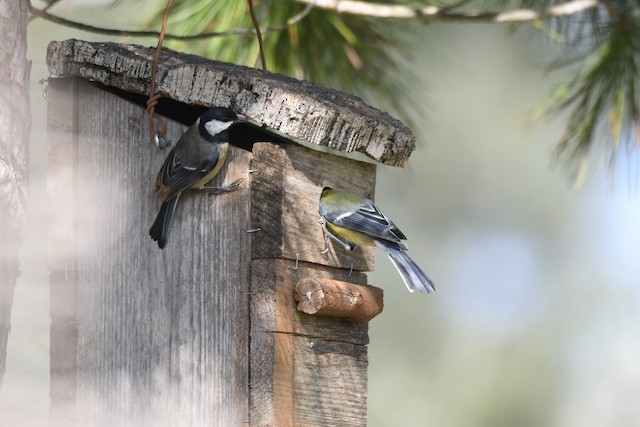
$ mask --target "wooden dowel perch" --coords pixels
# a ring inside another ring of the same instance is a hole
[[[298,281],[295,287],[294,296],[298,304],[297,309],[305,313],[333,317],[347,318],[356,323],[363,323],[367,322],[379,314],[383,308],[383,289],[366,285],[358,285],[338,280],[305,278]]]

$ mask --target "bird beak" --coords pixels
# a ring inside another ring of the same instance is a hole
[[[236,122],[246,122],[248,121],[245,115],[240,114],[236,114],[237,118]]]

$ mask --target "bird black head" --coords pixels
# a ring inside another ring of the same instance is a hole
[[[199,118],[199,129],[201,136],[208,140],[215,140],[225,138],[224,133],[235,123],[244,121],[244,118],[240,117],[231,109],[220,107],[214,107],[204,112]]]

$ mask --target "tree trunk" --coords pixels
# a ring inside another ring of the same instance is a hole
[[[8,336],[10,328],[10,315],[15,284],[20,271],[19,266],[19,251],[25,217],[25,206],[27,179],[28,145],[31,118],[28,91],[30,64],[26,59],[27,43],[28,6],[26,0],[0,0],[0,78],[0,386],[1,388],[6,365],[6,355]]]

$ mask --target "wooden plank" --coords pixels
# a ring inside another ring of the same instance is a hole
[[[332,244],[328,253],[322,254],[325,246],[323,231],[319,221],[318,204],[323,187],[346,188],[372,198],[375,186],[375,165],[319,152],[295,145],[283,147],[267,143],[254,144],[251,168],[256,171],[253,176],[252,220],[253,228],[261,231],[253,233],[253,258],[283,258],[351,269],[368,271],[374,268],[374,247],[362,247],[352,252]]]
[[[251,426],[324,426],[337,425],[366,426],[367,354],[366,347],[368,343],[367,324],[356,324],[344,319],[308,315],[297,311],[292,289],[301,277],[331,278],[359,284],[366,284],[366,276],[360,272],[349,275],[349,271],[301,263],[295,268],[295,262],[283,260],[252,260],[251,269],[251,382]]]
[[[75,295],[77,284],[77,274],[73,271],[58,271],[50,273],[50,311],[51,315],[50,336],[50,380],[51,416],[52,425],[58,427],[75,425],[77,364],[76,363],[77,333],[76,310],[76,300]]]
[[[75,204],[69,210],[78,232],[74,254],[77,259],[76,315],[77,333],[76,417],[78,425],[120,425],[229,426],[248,419],[248,305],[250,238],[246,231],[250,226],[250,177],[247,173],[252,153],[233,148],[223,169],[213,184],[220,185],[241,177],[247,180],[240,191],[219,196],[193,192],[182,197],[174,218],[169,244],[162,252],[147,234],[160,205],[157,195],[152,192],[157,171],[167,153],[156,149],[149,139],[146,112],[139,107],[84,82],[78,82],[77,171]],[[168,137],[175,142],[184,130],[182,126],[168,120]],[[49,99],[68,95],[50,89]]]
[[[51,421],[54,426],[75,426],[77,369],[76,360],[77,333],[76,310],[76,297],[77,279],[75,257],[76,232],[74,215],[69,212],[75,204],[76,160],[77,139],[74,135],[77,122],[77,109],[74,103],[78,83],[77,79],[54,79],[49,82],[48,91],[47,137],[48,146],[47,192],[49,211],[49,218],[47,230],[47,265],[50,271],[50,377]]]
[[[47,248],[47,266],[52,271],[76,271],[75,258],[76,232],[74,216],[70,214],[69,208],[76,205],[76,184],[78,180],[76,168],[77,156],[77,138],[75,134],[75,128],[77,124],[77,105],[75,101],[79,79],[51,79],[48,84],[48,93],[53,95],[48,97],[47,131],[48,149],[47,192],[49,211],[49,220],[47,230],[48,243]]]
[[[293,414],[296,426],[342,426],[365,427],[367,423],[367,350],[365,346],[301,336],[293,336],[294,381],[295,397]]]
[[[384,164],[402,166],[415,148],[415,137],[409,128],[386,113],[365,104],[361,99],[323,86],[260,70],[206,59],[162,48],[156,80],[156,92],[162,96],[189,104],[209,106],[214,105],[230,107],[262,124],[298,139],[347,153],[360,152]],[[127,91],[148,95],[151,72],[151,64],[155,49],[132,45],[99,42],[95,43],[72,39],[60,42],[51,42],[48,48],[47,59],[50,73],[62,77],[82,77]]]

